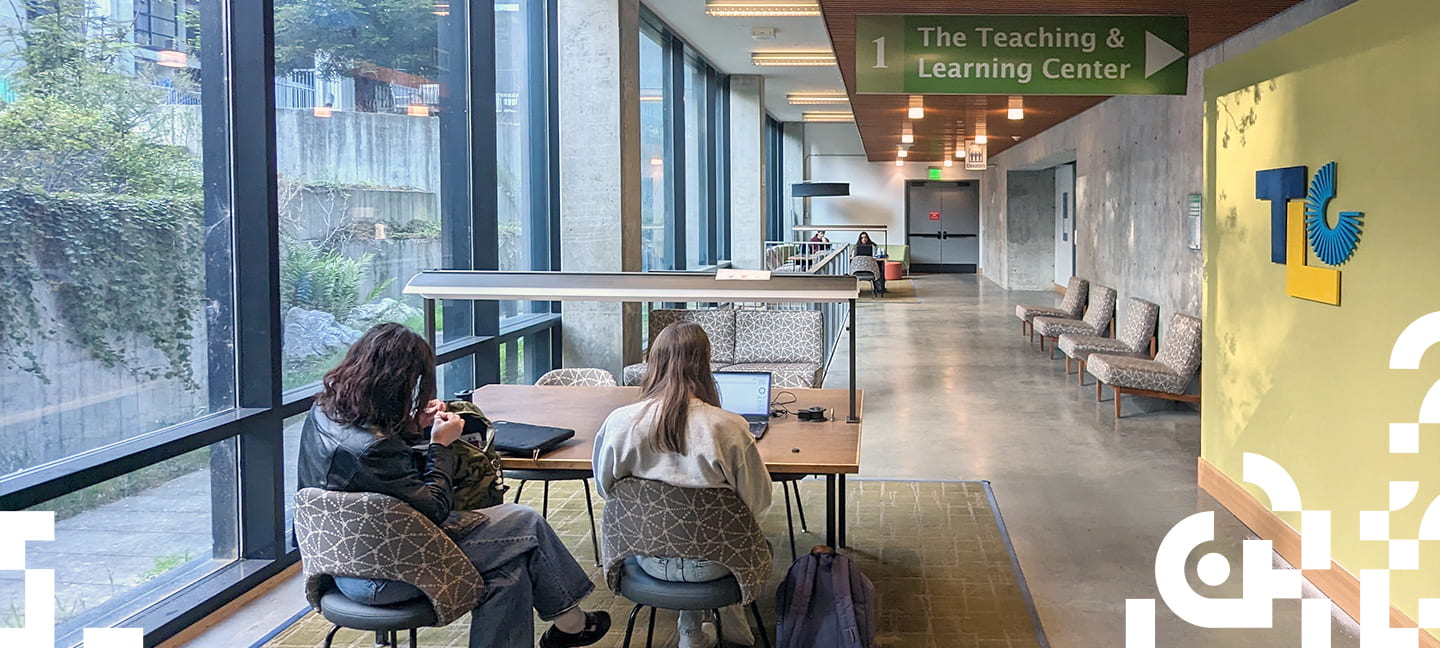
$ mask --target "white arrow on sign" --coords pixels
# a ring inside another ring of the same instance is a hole
[[[1184,55],[1183,52],[1146,30],[1145,35],[1146,41],[1145,64],[1145,79],[1150,77]]]

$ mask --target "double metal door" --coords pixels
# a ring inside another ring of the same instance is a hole
[[[978,188],[975,182],[917,182],[909,183],[908,240],[912,270],[934,272],[975,272],[979,259],[979,211]]]

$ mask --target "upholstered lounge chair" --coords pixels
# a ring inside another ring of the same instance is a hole
[[[1097,401],[1101,400],[1103,385],[1110,385],[1114,394],[1116,418],[1121,417],[1121,397],[1124,393],[1195,403],[1200,402],[1200,394],[1185,394],[1186,388],[1199,369],[1201,357],[1201,320],[1192,316],[1176,313],[1154,360],[1120,355],[1090,354],[1085,368],[1096,378]]]
[[[1032,327],[1033,317],[1044,316],[1064,317],[1076,319],[1081,318],[1087,298],[1089,285],[1087,280],[1076,277],[1072,277],[1068,282],[1064,297],[1059,308],[1040,305],[1016,305],[1015,316],[1020,319],[1022,324],[1022,335],[1029,335],[1032,343],[1034,339],[1034,331]]]
[[[1095,353],[1149,358],[1155,355],[1155,331],[1157,324],[1159,308],[1155,303],[1133,297],[1128,299],[1126,314],[1119,328],[1119,335],[1114,338],[1093,335],[1061,334],[1056,344],[1066,356],[1066,373],[1070,372],[1072,359],[1077,363],[1077,383],[1083,385],[1086,358]]]
[[[1098,336],[1113,332],[1114,316],[1117,294],[1114,289],[1097,284],[1089,290],[1089,304],[1082,319],[1045,316],[1034,317],[1032,321],[1032,330],[1040,334],[1042,351],[1046,349],[1046,340],[1056,341],[1064,333]],[[1051,359],[1054,358],[1055,347],[1052,343],[1049,350]]]
[[[723,309],[657,309],[650,312],[649,333],[651,344],[662,329],[676,321],[689,321],[700,325],[709,337],[712,348],[712,370],[719,372],[770,372],[775,388],[817,388],[821,386],[821,371],[825,353],[823,316],[820,311],[806,310]],[[647,364],[639,363],[624,367],[624,384],[640,385]]]

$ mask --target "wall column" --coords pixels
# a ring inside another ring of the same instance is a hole
[[[764,79],[758,75],[732,75],[730,79],[730,144],[731,168],[730,179],[732,263],[735,268],[762,268],[766,216],[765,155],[765,132]]]
[[[558,97],[561,269],[567,271],[610,272],[640,270],[639,19],[639,0],[559,0],[558,13],[559,70]],[[638,303],[566,302],[563,306],[563,367],[605,367],[619,378],[624,365],[638,360],[640,352],[640,309]]]
[[[1009,257],[1005,266],[1006,273],[1002,285],[1009,290],[1034,290],[1052,288],[1054,281],[1055,211],[1055,173],[1053,168],[1039,171],[1011,171],[1007,173],[1005,228],[1005,254]]]
[[[806,223],[803,204],[798,203],[793,197],[793,184],[806,181],[804,134],[805,126],[804,122],[792,122],[783,124],[783,143],[782,147],[783,177],[785,185],[782,189],[784,204],[782,240],[794,240],[795,234],[791,228]]]

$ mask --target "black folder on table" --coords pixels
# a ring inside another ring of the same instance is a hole
[[[506,421],[494,421],[494,449],[509,455],[537,458],[574,436],[574,431],[569,429]]]

